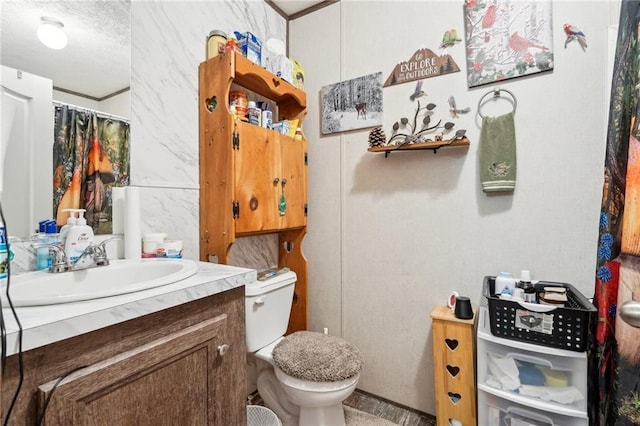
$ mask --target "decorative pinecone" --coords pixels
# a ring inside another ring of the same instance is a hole
[[[386,143],[386,136],[382,128],[383,127],[376,127],[370,131],[368,140],[370,147],[375,147],[384,146]]]

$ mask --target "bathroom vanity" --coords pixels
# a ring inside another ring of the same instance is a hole
[[[179,282],[139,292],[81,302],[16,309],[24,330],[23,339],[24,381],[9,424],[35,425],[45,407],[45,425],[93,424],[98,425],[139,425],[176,424],[227,425],[246,424],[246,352],[244,310],[244,285],[256,280],[256,271],[222,265],[199,263],[199,272]],[[8,331],[8,358],[1,385],[1,412],[4,420],[19,380],[19,357],[17,349],[17,328],[9,309],[3,309]]]

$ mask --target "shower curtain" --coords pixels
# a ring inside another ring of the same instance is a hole
[[[638,1],[626,0],[622,2],[614,67],[605,159],[604,182],[597,256],[598,260],[594,301],[598,309],[598,317],[593,374],[590,380],[598,404],[591,404],[591,424],[604,426],[617,425],[640,425],[640,330],[625,323],[617,314],[618,307],[628,300],[640,301],[640,133],[639,129],[640,107],[640,49],[638,45],[640,28],[640,5]]]
[[[70,208],[86,209],[87,224],[93,228],[95,234],[112,234],[112,197],[111,192],[113,186],[125,186],[129,184],[129,123],[97,112],[66,105],[56,105],[54,111],[53,180],[53,213],[58,226],[64,226],[69,215],[62,210]]]

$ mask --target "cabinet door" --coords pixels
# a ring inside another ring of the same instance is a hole
[[[306,201],[306,168],[304,161],[306,142],[294,139],[270,130],[240,122],[238,127],[240,137],[239,148],[235,152],[235,195],[238,209],[235,223],[236,233],[248,233],[263,232],[306,226],[306,218],[304,210]]]
[[[39,412],[46,404],[45,425],[176,425],[180,424],[205,425],[225,424],[216,412],[213,407],[216,396],[211,394],[215,387],[216,376],[221,373],[225,365],[218,360],[220,340],[219,336],[226,321],[227,315],[221,315],[80,370],[61,380],[54,380],[39,387]]]
[[[291,138],[283,135],[280,139],[280,149],[281,179],[286,179],[285,183],[283,187],[286,204],[286,208],[285,215],[280,217],[280,228],[296,228],[306,226],[307,180],[307,168],[305,158],[307,150],[307,144],[306,140],[300,140]]]

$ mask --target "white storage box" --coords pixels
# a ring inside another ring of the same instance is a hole
[[[588,426],[589,422],[586,413],[581,417],[569,416],[563,415],[553,411],[547,411],[533,410],[528,406],[515,403],[511,401],[505,400],[488,393],[480,391],[478,394],[478,406],[486,409],[479,411],[478,425],[489,426],[502,426],[506,425],[517,426]]]

